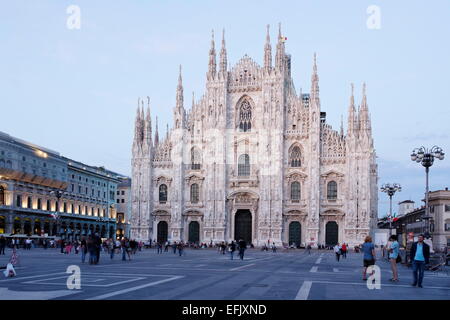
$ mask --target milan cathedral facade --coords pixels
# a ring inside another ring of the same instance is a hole
[[[138,102],[132,153],[132,208],[131,237],[140,240],[210,242],[228,241],[243,239],[256,245],[267,243],[303,245],[328,245],[345,242],[353,245],[361,243],[375,225],[377,216],[377,167],[372,135],[371,123],[364,84],[360,106],[356,109],[352,87],[348,111],[348,124],[345,134],[342,122],[339,132],[326,123],[326,114],[322,111],[319,94],[319,80],[315,55],[313,64],[310,93],[296,93],[291,75],[291,56],[285,52],[284,38],[279,31],[273,64],[272,49],[268,27],[262,67],[245,54],[232,68],[228,68],[226,45],[223,37],[217,64],[214,35],[211,42],[205,94],[199,99],[192,98],[191,110],[185,111],[181,67],[176,92],[176,103],[173,109],[173,126],[164,139],[160,139],[157,124],[153,135],[149,105],[144,115],[144,102]]]

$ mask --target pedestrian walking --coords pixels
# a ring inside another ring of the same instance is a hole
[[[341,251],[341,246],[340,248],[339,243],[337,243],[334,247],[333,249],[336,255],[336,259],[339,263],[340,259]]]
[[[64,254],[65,242],[65,241],[61,239],[60,242],[60,250],[62,251],[59,251],[63,254]]]
[[[87,243],[86,238],[84,235],[82,238],[80,248],[81,246],[81,255],[82,263],[85,263],[85,258],[88,251],[87,247]]]
[[[429,263],[430,251],[430,246],[424,242],[424,235],[420,234],[418,238],[418,241],[413,243],[411,248],[410,255],[412,261],[413,275],[414,280],[413,281],[412,286],[417,286],[422,289],[423,278],[424,276],[425,265]]]
[[[276,247],[275,242],[273,242],[272,247],[272,252],[275,253],[276,253],[277,248]]]
[[[342,257],[346,259],[347,251],[347,246],[344,242],[341,247],[341,251]]]
[[[122,240],[121,244],[122,252],[122,261],[126,261],[126,257],[127,255],[130,261],[131,259],[130,253],[129,242],[128,240],[125,236]]]
[[[168,241],[165,242],[164,252],[168,252],[169,246],[170,246],[170,242]]]
[[[363,258],[363,267],[364,265],[363,272],[363,280],[366,281],[367,279],[366,275],[367,269],[370,266],[375,265],[376,256],[375,253],[375,247],[370,236],[366,236],[364,244],[362,246],[362,250],[364,255]],[[375,271],[373,271],[372,274],[373,275]]]
[[[0,255],[5,255],[6,240],[4,236],[2,236],[4,235],[0,236]]]
[[[234,253],[236,250],[236,245],[234,241],[230,241],[232,242],[229,245],[228,252],[229,250],[231,260],[235,259],[234,258]]]
[[[307,252],[310,256],[311,252],[311,244],[308,244],[307,247]]]
[[[177,243],[175,240],[172,246],[173,252],[175,255],[176,253],[177,247]]]
[[[72,246],[73,245],[69,242],[68,242],[65,247],[65,254],[70,254]]]
[[[184,247],[182,242],[180,241],[177,246],[178,252],[179,252],[179,256],[182,256]]]
[[[79,252],[80,247],[79,242],[78,240],[74,242],[74,246],[75,254],[78,254]]]
[[[90,234],[87,240],[87,248],[89,255],[89,264],[95,264],[96,260],[96,246],[94,237],[91,235]]]
[[[19,256],[15,248],[13,248],[12,256],[11,257],[9,263],[10,263],[14,266],[18,265],[19,263]]]
[[[113,259],[114,258],[115,250],[116,248],[115,243],[113,239],[109,239],[108,247],[110,252],[110,259]]]
[[[100,257],[101,248],[102,244],[102,241],[98,233],[95,233],[94,237],[93,238],[94,243],[95,247],[95,264],[98,264]]]
[[[163,250],[162,249],[162,245],[159,241],[156,245],[157,249],[157,254],[162,254]]]
[[[239,243],[239,256],[242,261],[244,259],[244,255],[246,248],[247,244],[246,243],[243,239],[240,239],[238,243]]]
[[[397,263],[399,258],[401,259],[399,256],[399,244],[397,240],[397,235],[391,235],[390,239],[391,243],[388,251],[388,255],[391,266],[392,274],[393,275],[390,281],[397,282],[399,281],[398,276]]]
[[[225,254],[226,250],[226,246],[225,242],[222,242],[220,246],[220,252],[223,254]]]

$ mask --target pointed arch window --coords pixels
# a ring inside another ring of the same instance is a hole
[[[194,170],[200,170],[201,166],[201,158],[200,153],[197,149],[193,148],[191,150],[191,169]]]
[[[297,146],[295,146],[292,150],[290,156],[290,163],[291,167],[300,167],[301,165],[301,152],[299,147]]]
[[[334,181],[329,181],[327,185],[327,199],[330,200],[336,200],[337,198],[337,194],[338,190],[337,187],[337,183]]]
[[[251,130],[251,125],[252,113],[251,106],[248,100],[243,100],[239,108],[239,128],[241,132],[250,132]]]
[[[291,185],[291,200],[295,202],[298,202],[300,199],[301,194],[300,190],[300,182],[296,181],[293,181]]]
[[[191,185],[190,190],[190,199],[191,203],[198,203],[199,201],[199,185],[195,183]]]
[[[238,176],[250,176],[250,159],[248,154],[244,154],[240,156],[238,160]]]
[[[163,184],[162,184],[159,187],[159,202],[162,203],[168,202],[167,201],[168,192],[167,185]]]

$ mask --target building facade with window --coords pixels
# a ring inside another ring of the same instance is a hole
[[[117,193],[117,221],[116,238],[130,237],[130,232],[131,208],[131,178],[125,177],[120,179],[121,181],[118,186]]]
[[[119,182],[118,175],[102,167],[94,167],[63,157],[57,152],[30,143],[0,132],[0,234],[19,236],[53,236],[73,240],[78,239],[83,235],[97,232],[103,237],[115,236],[116,225],[115,194]]]
[[[422,219],[425,215],[425,206],[413,209],[409,208],[408,212],[402,215],[399,215],[392,224],[393,228],[403,241],[405,244],[409,233],[416,237],[420,234],[426,234],[428,229],[432,240],[434,250],[441,251],[446,247],[450,247],[450,191],[446,188],[442,190],[433,191],[429,192],[429,208],[430,220]],[[386,222],[382,227],[386,228],[390,226]],[[406,201],[400,203],[402,206]]]
[[[377,167],[370,118],[364,84],[360,106],[356,108],[352,85],[348,113],[348,126],[345,134],[342,123],[339,132],[326,123],[326,114],[322,109],[319,94],[319,80],[315,55],[309,93],[296,92],[291,75],[291,56],[285,53],[285,44],[280,30],[277,40],[274,65],[269,30],[263,50],[264,58],[262,67],[246,55],[229,70],[224,37],[217,64],[214,36],[211,41],[205,93],[199,100],[192,97],[192,105],[189,111],[185,110],[181,66],[176,93],[176,102],[173,112],[173,125],[164,139],[160,139],[157,125],[153,134],[149,103],[144,114],[144,101],[139,100],[135,124],[135,133],[132,149],[132,204],[131,237],[144,240],[179,240],[195,242],[226,241],[243,239],[256,245],[271,242],[297,245],[310,243],[314,245],[342,243],[359,244],[377,223]]]

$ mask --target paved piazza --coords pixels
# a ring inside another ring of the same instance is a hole
[[[251,249],[247,250],[244,261],[236,259],[231,261],[228,255],[222,255],[212,249],[186,250],[186,255],[181,257],[170,252],[158,255],[155,249],[148,249],[137,253],[132,261],[121,261],[121,256],[117,255],[112,261],[107,254],[102,254],[99,265],[80,264],[81,256],[73,254],[67,255],[61,254],[58,249],[33,249],[29,251],[19,250],[21,264],[17,268],[17,277],[5,279],[1,274],[0,283],[0,299],[111,299],[206,300],[239,299],[262,300],[269,299],[280,300],[363,299],[450,299],[450,270],[439,273],[426,272],[423,289],[411,287],[412,277],[411,270],[403,266],[399,267],[400,284],[389,283],[390,274],[388,262],[384,261],[377,262],[382,271],[381,289],[369,290],[361,277],[362,254],[350,253],[347,258],[337,262],[332,251],[312,251],[310,256],[302,250],[279,251],[275,253]],[[78,265],[81,269],[81,290],[68,290],[66,284],[69,275],[66,271],[69,265]],[[0,257],[0,265],[4,266],[11,255],[11,250],[7,250],[7,255]]]

